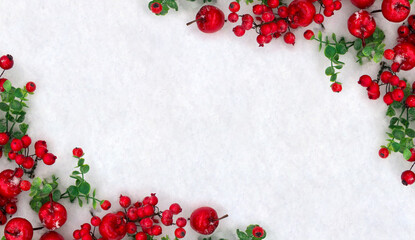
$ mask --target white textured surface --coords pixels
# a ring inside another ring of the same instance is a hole
[[[36,81],[38,88],[30,103],[30,135],[47,140],[50,150],[60,157],[53,168],[39,167],[41,176],[59,175],[66,186],[70,181],[66,177],[74,164],[70,154],[73,147],[82,146],[93,171],[87,177],[98,189],[98,195],[115,201],[119,193],[129,194],[136,199],[157,191],[162,208],[173,202],[182,203],[186,215],[200,205],[212,205],[222,214],[227,213],[231,216],[220,224],[218,236],[230,237],[236,227],[242,228],[251,223],[259,223],[265,227],[270,239],[409,239],[415,235],[414,187],[402,187],[399,173],[410,166],[397,154],[384,161],[377,156],[378,147],[383,144],[387,123],[384,104],[368,100],[364,89],[356,83],[359,75],[368,72],[375,76],[375,65],[357,66],[351,56],[342,58],[348,63],[342,73],[343,91],[340,95],[331,92],[328,79],[322,74],[328,63],[317,49],[317,43],[302,41],[302,31],[298,32],[296,47],[287,46],[279,40],[264,48],[257,48],[253,31],[240,39],[233,37],[231,24],[227,24],[224,30],[214,35],[205,35],[196,30],[196,26],[186,27],[184,23],[193,18],[200,4],[180,1],[182,11],[158,18],[148,11],[146,0],[91,0],[73,1],[55,0],[7,1],[1,0],[0,37],[1,54],[11,53],[15,58],[15,68],[5,76],[20,86],[28,81]],[[72,230],[89,219],[88,211],[65,203],[69,210],[69,222],[59,230],[70,240]],[[345,2],[346,8],[326,23],[327,29],[346,34],[345,20],[354,10]],[[26,193],[22,194],[17,216],[30,214],[34,225],[40,225],[35,216],[25,205]],[[387,27],[389,40],[394,38],[395,24]],[[195,239],[190,233],[186,239]]]

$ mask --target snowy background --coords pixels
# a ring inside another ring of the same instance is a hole
[[[115,207],[119,193],[131,195],[136,201],[155,191],[163,208],[176,201],[184,207],[184,216],[189,216],[192,209],[205,205],[213,206],[221,216],[227,212],[231,217],[221,222],[216,235],[232,239],[235,228],[243,228],[252,223],[260,223],[267,231],[270,239],[411,239],[415,234],[415,193],[414,188],[401,186],[400,173],[411,165],[396,154],[381,160],[377,154],[380,145],[384,143],[387,127],[386,108],[381,101],[369,101],[365,90],[356,83],[363,73],[376,74],[377,64],[358,66],[351,53],[341,58],[348,63],[340,76],[343,86],[342,94],[332,94],[329,81],[323,72],[329,63],[318,50],[317,42],[306,42],[302,37],[303,30],[298,30],[296,47],[288,46],[280,39],[263,48],[258,48],[252,31],[242,38],[236,38],[231,31],[234,24],[227,24],[221,32],[211,35],[200,33],[196,26],[185,27],[185,23],[193,19],[201,4],[179,0],[181,10],[159,18],[149,11],[145,0],[89,0],[75,1],[53,0],[9,1],[1,0],[0,31],[1,54],[13,54],[16,66],[4,75],[20,87],[28,81],[35,81],[38,88],[31,100],[29,113],[30,133],[33,139],[46,139],[50,150],[59,157],[54,167],[39,166],[39,176],[46,177],[56,173],[65,187],[72,181],[67,177],[75,164],[72,158],[72,148],[78,146],[84,149],[91,171],[86,178],[97,188],[98,197],[111,199]],[[81,209],[64,201],[69,211],[69,222],[58,231],[70,240],[73,230],[90,218],[87,208]],[[345,0],[344,9],[325,23],[328,33],[335,32],[351,38],[346,29],[346,20],[355,9]],[[41,224],[26,204],[29,194],[23,193],[17,216],[28,216],[35,226]],[[398,25],[387,24],[379,14],[376,19],[388,34],[387,47],[392,47]],[[196,239],[188,225],[186,239]],[[225,10],[229,1],[220,1],[219,5]],[[1,168],[11,167],[4,158]],[[310,27],[317,31],[319,27],[314,24]]]

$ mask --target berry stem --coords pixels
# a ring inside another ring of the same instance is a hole
[[[217,219],[213,220],[215,223],[215,221],[219,221],[228,217],[230,216],[227,214]]]
[[[202,18],[198,18],[200,19],[196,19],[190,22],[186,23],[187,27],[188,26],[196,22],[202,21],[204,19]]]

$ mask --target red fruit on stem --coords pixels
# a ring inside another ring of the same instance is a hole
[[[23,144],[21,140],[19,139],[13,139],[10,144],[11,149],[16,152],[18,152],[23,148]]]
[[[126,219],[116,214],[110,213],[108,213],[103,217],[100,225],[99,226],[99,231],[102,237],[107,240],[120,240],[125,236],[127,232],[126,223]]]
[[[162,233],[162,229],[159,225],[155,225],[151,227],[151,231],[152,235],[157,236],[161,235]]]
[[[395,54],[393,50],[391,49],[386,49],[384,52],[383,56],[386,58],[384,59],[391,60],[394,58]]]
[[[186,233],[185,229],[181,228],[177,228],[175,231],[175,237],[177,237],[179,239],[183,238],[184,236],[185,238]]]
[[[30,169],[34,167],[35,162],[32,157],[26,157],[25,160],[22,165],[25,169]]]
[[[187,220],[185,218],[181,217],[176,220],[176,225],[179,227],[185,227],[187,223]]]
[[[47,229],[54,230],[59,228],[63,225],[64,225],[67,219],[67,212],[65,207],[61,204],[53,201],[51,195],[50,197],[50,201],[43,204],[39,211],[38,215],[41,222]]]
[[[131,204],[131,199],[127,196],[120,195],[119,202],[120,206],[124,208],[128,208]]]
[[[287,32],[284,36],[284,42],[288,44],[295,45],[295,35],[293,33],[289,32]]]
[[[111,205],[111,204],[108,200],[104,200],[100,205],[103,210],[107,210],[110,209]]]
[[[33,228],[30,222],[27,220],[23,218],[12,218],[6,225],[4,229],[4,237],[8,240],[32,240],[33,234]]]
[[[223,218],[218,218],[217,212],[212,208],[210,207],[202,207],[193,211],[193,212],[190,217],[190,225],[192,229],[199,233],[203,235],[208,235],[213,233],[218,226],[219,224],[219,220],[223,219],[224,218],[228,216],[226,214]]]
[[[415,47],[413,44],[409,43],[401,43],[397,45],[393,49],[395,53],[394,60],[394,64],[398,64],[399,67],[396,72],[394,68],[395,73],[399,70],[403,70],[405,71],[410,70],[415,67]]]
[[[256,238],[260,238],[264,236],[264,229],[261,227],[257,226],[253,228],[252,233]]]
[[[308,40],[311,40],[314,36],[314,32],[311,30],[306,30],[304,33],[304,38]]]
[[[277,8],[279,5],[279,0],[267,0],[267,5],[271,8]]]
[[[159,14],[161,13],[163,9],[162,4],[158,3],[159,2],[155,2],[153,3],[152,3],[150,7],[151,11],[155,14]]]
[[[5,208],[5,212],[10,215],[12,215],[16,213],[17,211],[17,207],[15,203],[13,202],[9,202],[11,203],[6,204]]]
[[[393,103],[394,99],[393,101],[392,93],[390,92],[388,92],[384,95],[383,100],[385,103],[385,104],[389,105]]]
[[[318,24],[319,24],[323,23],[324,19],[324,16],[321,14],[316,14],[314,17],[314,22]]]
[[[10,199],[16,197],[19,193],[20,195],[21,190],[19,186],[21,179],[14,174],[17,172],[10,169],[6,169],[0,173],[0,196]]]
[[[403,25],[399,27],[397,31],[398,32],[398,36],[402,38],[404,38],[408,36],[410,32],[410,30],[408,26],[404,25]]]
[[[414,183],[415,181],[415,173],[410,170],[407,170],[403,172],[401,176],[402,184],[406,186],[406,185],[410,185]]]
[[[351,3],[357,7],[361,9],[367,8],[371,6],[376,1],[374,0],[351,0]]]
[[[342,85],[339,83],[336,82],[332,84],[331,87],[332,91],[335,92],[341,92],[342,88]]]
[[[233,23],[237,22],[239,18],[239,15],[236,13],[230,13],[228,16],[228,20]]]
[[[31,183],[29,181],[25,180],[24,180],[20,182],[19,186],[22,191],[26,191],[30,190],[31,186]]]
[[[90,221],[92,226],[96,226],[95,227],[100,225],[101,221],[101,219],[97,216],[93,216]]]
[[[5,70],[11,69],[12,68],[14,64],[13,57],[10,55],[2,55],[4,56],[0,57],[0,67]]]
[[[394,101],[398,101],[398,102],[402,101],[404,97],[404,93],[402,89],[394,89],[392,92],[392,99],[393,97]]]
[[[137,227],[135,223],[133,222],[128,222],[126,225],[127,233],[130,234],[135,234],[137,231]]]
[[[35,144],[35,149],[42,147],[46,148],[47,150],[47,145],[46,141],[40,140],[38,140]]]
[[[292,27],[295,28],[299,26],[305,27],[312,23],[314,16],[316,12],[315,6],[309,1],[307,0],[295,0],[289,4],[288,9],[288,18]]]
[[[239,11],[240,9],[240,5],[239,3],[234,1],[235,2],[231,2],[229,6],[229,9],[230,11],[235,13]]]
[[[9,139],[9,137],[7,133],[3,132],[4,133],[0,133],[0,145],[6,145],[8,143]]]
[[[41,236],[40,240],[64,240],[64,238],[58,233],[54,231],[49,231],[51,232],[47,232]]]
[[[381,73],[380,78],[382,82],[387,84],[388,83],[389,83],[391,77],[393,76],[391,72],[387,71],[385,71]]]
[[[282,6],[278,8],[278,15],[282,18],[287,18],[288,16],[288,8],[286,6]]]
[[[29,82],[26,84],[26,88],[27,92],[32,93],[36,90],[36,84],[33,82]]]
[[[348,29],[351,34],[356,37],[361,39],[365,39],[371,36],[375,31],[376,27],[376,23],[374,19],[370,14],[369,12],[362,10],[359,11],[354,13],[349,17],[348,22]]]
[[[135,236],[135,240],[147,240],[147,234],[143,232],[138,232]]]
[[[39,148],[35,148],[35,153],[37,157],[42,158],[44,157],[47,152],[48,154],[48,150],[44,147],[37,147]]]
[[[237,25],[239,26],[235,26],[233,29],[233,33],[234,31],[235,36],[240,37],[242,37],[245,33],[245,28],[241,25]]]
[[[196,16],[196,20],[193,21],[188,23],[187,25],[190,25],[192,23],[197,22],[197,25],[200,30],[201,31],[205,33],[213,33],[219,31],[224,26],[225,20],[225,16],[223,12],[221,10],[214,6],[210,5],[204,5],[199,11]]]
[[[169,209],[173,215],[176,215],[182,212],[182,210],[181,206],[177,203],[173,203],[169,208]]]
[[[55,162],[57,158],[56,156],[51,153],[48,153],[44,154],[42,158],[43,162],[47,165],[53,165]]]
[[[77,157],[78,158],[82,157],[84,153],[82,149],[83,148],[79,148],[77,147],[73,149],[73,156]]]
[[[28,135],[24,135],[21,139],[22,143],[23,143],[23,147],[25,148],[29,147],[32,141],[31,139]]]
[[[368,87],[370,86],[372,82],[372,78],[370,76],[366,75],[362,75],[359,79],[358,83],[362,86],[364,87]]]
[[[389,154],[389,150],[387,148],[383,147],[379,150],[379,156],[382,158],[387,158]]]
[[[384,17],[388,20],[392,22],[401,22],[405,20],[408,16],[411,8],[408,0],[383,0],[381,10],[382,8],[382,13]]]

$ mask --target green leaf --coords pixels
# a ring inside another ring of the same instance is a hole
[[[335,45],[337,46],[336,47],[337,53],[338,53],[342,55],[345,55],[343,54],[347,53],[347,48],[345,44],[339,43]]]
[[[333,67],[328,67],[327,69],[326,67],[325,74],[328,76],[333,75],[335,71]]]
[[[26,134],[28,129],[29,125],[25,123],[23,123],[19,125],[19,128],[23,134]]]
[[[15,138],[19,139],[23,137],[25,135],[19,131],[15,131],[12,133],[12,137]]]
[[[396,113],[392,106],[390,105],[387,110],[386,115],[390,117],[392,117],[396,115]]]
[[[176,10],[177,12],[178,10],[178,6],[175,0],[166,0],[166,4],[171,8]]]
[[[395,128],[392,132],[392,134],[396,139],[401,140],[405,135],[405,134],[402,130],[396,129]]]
[[[1,111],[8,112],[9,111],[9,107],[6,103],[2,102],[0,102],[0,109]]]
[[[237,230],[237,235],[240,240],[248,240],[250,239],[247,234],[243,232],[238,229]]]
[[[400,144],[396,142],[394,142],[390,145],[392,146],[392,150],[395,152],[398,152],[400,148]]]
[[[44,185],[41,191],[43,195],[44,194],[46,195],[50,193],[51,193],[52,189],[53,190],[51,185],[49,184],[44,184]]]
[[[90,184],[86,182],[82,182],[79,186],[78,188],[80,193],[85,194],[85,195],[89,193],[90,191]]]
[[[69,187],[68,187],[67,191],[69,195],[73,197],[77,197],[79,194],[78,188],[76,186],[72,185]]]
[[[394,108],[397,109],[402,108],[402,106],[403,106],[401,102],[395,101],[390,105]]]
[[[78,160],[78,164],[76,165],[81,166],[84,164],[85,160],[85,159],[82,158]]]
[[[336,55],[336,49],[333,47],[329,45],[325,47],[324,54],[327,58],[331,59],[332,58]]]
[[[354,41],[354,45],[353,45],[355,50],[357,51],[361,49],[362,47],[362,40],[361,39],[357,39]]]
[[[73,170],[72,175],[78,175],[82,173],[78,171],[74,171]]]
[[[365,46],[367,47],[363,48],[362,52],[364,55],[365,56],[371,56],[373,49],[373,48],[369,46]]]
[[[42,206],[43,205],[41,201],[37,200],[31,200],[30,202],[30,206],[35,212],[39,212],[39,211]]]
[[[409,129],[406,129],[405,133],[408,137],[413,138],[415,138],[415,131],[413,129],[407,128]]]
[[[42,182],[41,178],[37,177],[32,181],[31,188],[31,189],[38,188],[39,188]]]
[[[22,99],[24,96],[23,92],[21,88],[17,88],[15,92],[15,97]]]
[[[61,193],[59,189],[57,189],[53,191],[52,195],[53,201],[57,202],[58,201],[61,199]]]
[[[78,203],[81,208],[83,206],[83,202],[78,196]]]
[[[410,150],[406,148],[403,153],[403,158],[404,156],[405,160],[409,160],[411,158],[412,154]]]
[[[89,172],[90,167],[88,166],[90,165],[82,165],[80,168],[81,172],[85,174],[85,173]]]
[[[331,83],[332,82],[335,82],[337,79],[337,74],[333,74],[330,78]]]
[[[10,104],[10,108],[14,110],[18,111],[22,110],[23,106],[22,105],[19,101],[15,100],[13,100]]]
[[[3,83],[3,87],[7,93],[8,92],[11,90],[12,86],[10,81],[8,80],[7,80]]]

